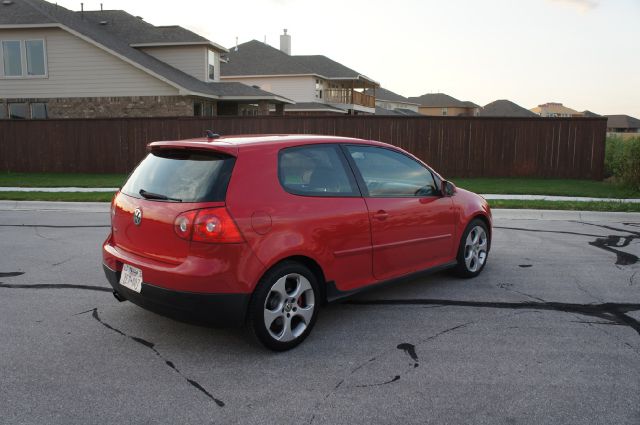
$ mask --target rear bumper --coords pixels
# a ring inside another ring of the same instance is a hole
[[[140,294],[119,284],[120,273],[103,264],[103,268],[108,281],[114,289],[120,296],[145,309],[180,321],[224,327],[241,326],[245,320],[250,294],[221,293],[223,294],[185,292],[165,289],[148,283],[143,283]]]

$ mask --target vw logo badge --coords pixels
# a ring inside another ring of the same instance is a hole
[[[140,208],[136,208],[134,211],[133,216],[133,221],[136,226],[138,226],[141,224],[142,216],[142,212]]]

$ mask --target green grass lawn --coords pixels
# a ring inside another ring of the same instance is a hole
[[[583,180],[505,178],[484,178],[464,179],[451,178],[457,186],[483,194],[521,194],[599,197],[618,198],[640,198],[640,191],[607,182]],[[73,174],[39,173],[0,173],[0,186],[37,187],[120,187],[126,178],[125,174]],[[498,200],[491,200],[490,205],[494,208],[517,208],[605,211],[640,212],[640,204],[612,202],[577,202]],[[14,200],[63,201],[92,202],[107,202],[112,199],[113,193],[63,193],[35,192],[0,192],[0,199]]]
[[[112,199],[114,194],[109,192],[91,192],[85,193],[75,192],[76,193],[61,192],[0,192],[0,200],[31,201],[55,201],[78,202],[110,202]]]
[[[587,180],[543,179],[515,178],[451,178],[450,180],[459,187],[481,194],[520,194],[593,197],[606,198],[640,198],[640,191],[608,182]]]
[[[608,182],[585,180],[544,179],[512,178],[450,178],[459,187],[483,194],[521,194],[544,195],[601,197],[618,198],[640,198],[640,191]],[[1,173],[0,178],[0,187],[120,187],[126,178],[126,174],[81,174],[59,173]]]
[[[83,174],[61,173],[0,173],[0,187],[121,187],[127,176],[126,174]]]
[[[582,202],[560,201],[504,200],[488,200],[492,209],[529,209],[552,210],[598,211],[609,212],[640,212],[640,203],[603,202]]]

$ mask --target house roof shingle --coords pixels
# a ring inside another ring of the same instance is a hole
[[[143,20],[142,18],[134,16],[122,10],[106,10],[102,11],[96,11],[74,12],[83,18],[101,26],[102,30],[108,32],[132,45],[147,44],[209,44],[221,51],[226,51],[226,49],[195,33],[187,29],[176,25],[170,26],[155,26]]]
[[[479,113],[479,116],[492,117],[539,117],[538,115],[532,112],[527,109],[516,104],[515,103],[505,99],[501,99],[490,103],[484,106]]]
[[[295,104],[289,105],[285,105],[285,111],[310,112],[333,112],[346,115],[347,111],[327,104],[316,102],[300,102]]]
[[[388,101],[392,102],[412,104],[413,105],[417,105],[419,104],[411,101],[407,98],[389,90],[382,87],[377,87],[375,91],[376,100]],[[365,92],[366,94],[373,95],[375,90],[371,89],[366,89]]]
[[[588,110],[586,110],[582,112],[582,113],[584,117],[600,117],[602,116],[598,114]]]
[[[77,13],[43,0],[14,0],[10,6],[0,5],[0,25],[52,25],[57,24],[95,43],[172,84],[198,95],[214,97],[239,98],[250,97],[280,101],[290,103],[288,99],[265,91],[241,84],[224,82],[210,83],[204,82],[173,67],[129,45],[129,37],[120,38],[125,31],[106,31],[105,27],[110,25],[101,25],[93,20],[88,18],[89,12]],[[129,23],[136,22],[135,28],[144,28],[142,32],[149,32],[146,28],[151,25],[134,17],[135,22],[127,18]],[[117,12],[111,15],[121,18],[129,14]]]
[[[424,107],[448,107],[471,108],[475,108],[479,106],[472,102],[465,101],[461,101],[443,93],[428,93],[430,94],[425,94],[418,97],[408,97],[409,101],[417,103]]]
[[[378,84],[375,81],[323,55],[289,55],[269,45],[256,40],[252,40],[238,45],[237,48],[231,48],[228,55],[229,61],[221,65],[221,76],[253,76],[276,75],[316,75],[331,79],[364,79],[373,83]]]
[[[607,125],[608,128],[635,129],[640,129],[640,119],[635,118],[627,115],[604,115],[608,118]]]

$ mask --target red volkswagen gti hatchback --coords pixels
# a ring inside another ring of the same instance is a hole
[[[148,153],[113,199],[111,210],[111,232],[103,246],[104,270],[118,300],[128,300],[144,308],[173,318],[219,325],[239,325],[247,323],[264,346],[274,350],[288,350],[303,341],[312,330],[321,305],[372,286],[412,276],[422,272],[452,268],[461,277],[474,277],[484,269],[490,247],[492,224],[490,207],[482,197],[454,186],[421,161],[405,151],[385,143],[348,138],[300,135],[237,137],[212,136],[208,138],[150,143]]]

